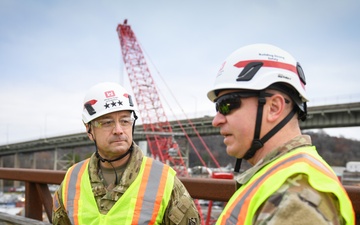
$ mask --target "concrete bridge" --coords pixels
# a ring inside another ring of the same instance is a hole
[[[41,222],[44,208],[48,218],[51,222],[51,194],[47,184],[60,184],[66,171],[58,171],[66,168],[66,164],[74,160],[74,156],[73,152],[83,152],[83,157],[94,151],[94,146],[85,133],[78,133],[68,135],[0,146],[0,182],[15,182],[15,187],[17,182],[24,182],[26,187],[25,192],[26,199],[25,212],[25,218],[0,213],[0,223],[13,224],[35,224],[50,225],[46,222]],[[309,119],[300,125],[302,129],[360,126],[360,103],[349,103],[351,104],[332,105],[313,107],[309,108]],[[188,189],[190,194],[196,199],[205,199],[219,201],[227,201],[235,190],[235,182],[231,180],[204,179],[186,178],[182,177],[181,179]],[[219,130],[211,126],[212,117],[192,118],[190,123],[186,120],[180,121],[188,136],[195,136],[195,132],[191,125],[193,125],[202,136],[211,135],[219,135]],[[356,186],[344,186],[348,193],[353,203],[355,209],[357,220],[360,221],[360,189]],[[136,125],[134,140],[137,142],[144,141],[146,135],[142,130],[142,125]],[[179,137],[184,135],[178,121],[171,121],[174,135]],[[54,159],[50,164],[50,168],[45,168],[44,164],[49,166],[48,159]],[[202,191],[206,188],[207,192]]]
[[[88,157],[89,153],[95,150],[92,142],[88,138],[85,132],[79,133],[18,143],[0,146],[0,167],[26,168],[41,169],[47,169],[62,170],[67,168],[70,161],[74,161],[75,154],[72,153],[76,150],[78,157],[84,158]],[[312,107],[308,107],[309,117],[305,122],[301,122],[301,128],[304,130],[318,128],[345,127],[360,126],[360,102],[353,103],[330,105]],[[194,126],[201,136],[215,135],[219,135],[219,129],[215,128],[211,125],[212,117],[202,117],[192,119],[190,124],[188,120],[174,121],[170,121],[174,136],[179,137],[184,136],[183,128],[190,137],[196,135]],[[136,125],[134,135],[134,140],[138,143],[146,140],[146,134],[143,130],[142,125]],[[53,154],[49,157],[54,161],[50,167],[44,160],[48,154]]]

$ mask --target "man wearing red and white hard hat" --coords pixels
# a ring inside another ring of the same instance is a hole
[[[221,66],[215,80],[214,87],[206,94],[210,100],[215,103],[217,113],[212,122],[213,126],[220,128],[220,133],[224,138],[227,154],[236,158],[235,173],[240,171],[242,159],[247,160],[253,167],[236,177],[238,188],[229,201],[219,218],[217,224],[311,224],[355,224],[354,210],[346,192],[331,168],[321,157],[311,143],[310,136],[301,134],[299,121],[307,119],[307,105],[308,98],[305,88],[306,82],[304,73],[299,63],[287,52],[275,46],[267,44],[253,44],[241,48],[232,53]]]

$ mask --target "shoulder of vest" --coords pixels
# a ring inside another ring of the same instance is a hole
[[[160,168],[168,168],[170,172],[171,171],[174,174],[176,174],[175,170],[170,166],[161,162],[150,157],[144,156],[143,160],[148,160],[152,161],[152,165]]]

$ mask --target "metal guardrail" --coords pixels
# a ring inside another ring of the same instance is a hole
[[[21,181],[25,182],[25,217],[37,220],[42,221],[43,207],[49,220],[52,221],[52,197],[47,184],[60,184],[65,176],[65,171],[46,170],[34,169],[12,168],[0,168],[0,179]],[[233,180],[202,178],[191,178],[179,177],[194,199],[201,199],[227,202],[236,189],[236,182]],[[360,214],[360,187],[356,186],[344,186],[353,204],[359,224]]]

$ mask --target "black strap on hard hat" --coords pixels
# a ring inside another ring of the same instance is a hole
[[[274,135],[283,127],[286,125],[295,114],[296,112],[295,108],[279,123],[274,127],[265,135],[260,139],[260,135],[262,122],[263,108],[266,102],[265,95],[265,91],[261,91],[259,92],[258,103],[258,107],[256,121],[255,127],[254,138],[252,144],[250,148],[245,154],[243,158],[247,160],[253,157],[258,149],[260,149],[264,144],[267,141]],[[241,167],[242,158],[241,158],[237,158],[234,170],[235,172],[239,172]]]
[[[259,139],[261,128],[262,121],[263,107],[264,106],[266,102],[265,95],[265,91],[260,91],[259,94],[258,101],[258,105],[256,121],[254,134],[254,138],[252,144],[250,148],[245,154],[243,158],[247,160],[248,159],[252,158],[255,153],[259,149],[263,146],[263,142]],[[237,158],[234,170],[235,172],[239,172],[241,167],[242,158]]]

